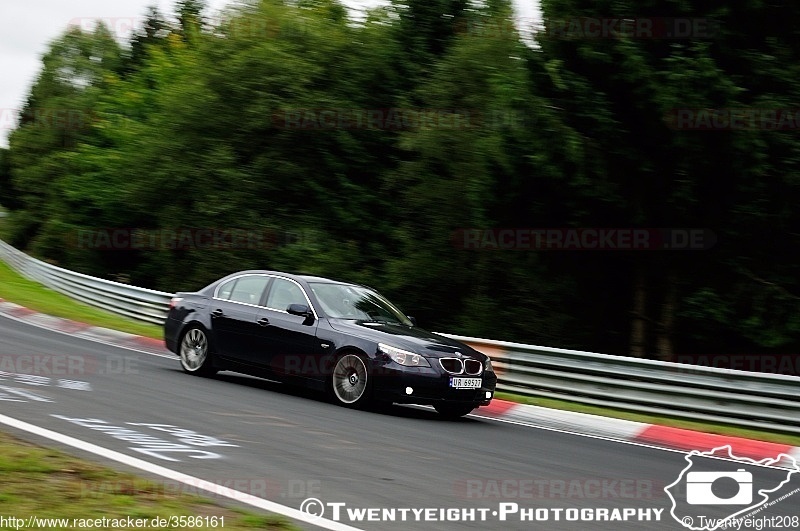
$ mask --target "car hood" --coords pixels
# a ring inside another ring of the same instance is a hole
[[[463,343],[428,331],[421,328],[354,320],[329,319],[330,326],[340,332],[353,335],[371,341],[380,342],[419,353],[429,357],[443,357],[452,356],[455,351],[485,361],[486,356]]]

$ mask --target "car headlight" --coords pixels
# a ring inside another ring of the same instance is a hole
[[[378,348],[382,352],[389,356],[392,360],[401,365],[412,367],[430,367],[430,365],[426,358],[416,353],[400,349],[383,343],[379,343]]]
[[[494,372],[493,369],[491,359],[487,357],[484,367],[484,372]]]

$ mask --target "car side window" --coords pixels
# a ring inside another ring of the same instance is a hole
[[[290,281],[284,279],[276,278],[273,283],[267,299],[266,306],[272,309],[286,311],[289,305],[294,304],[308,304],[301,288],[296,284]]]
[[[254,305],[258,305],[264,290],[269,280],[267,276],[245,276],[238,278],[230,296],[230,301],[245,303]]]
[[[219,287],[217,293],[217,298],[220,299],[227,300],[230,298],[234,285],[238,279],[233,279],[226,282]]]

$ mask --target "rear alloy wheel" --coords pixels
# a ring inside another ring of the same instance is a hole
[[[332,392],[338,402],[342,405],[353,407],[363,407],[368,401],[368,397],[371,384],[365,362],[360,356],[351,353],[341,356],[336,362],[331,379]]]
[[[184,333],[180,346],[180,359],[183,370],[187,373],[202,376],[207,376],[212,375],[217,372],[213,365],[213,357],[207,336],[204,330],[198,326],[193,326]]]
[[[453,404],[443,403],[434,405],[434,407],[439,414],[448,419],[454,419],[462,417],[472,412],[476,407],[468,403],[467,405],[461,404]]]

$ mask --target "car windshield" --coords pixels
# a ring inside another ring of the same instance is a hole
[[[332,318],[350,319],[398,324],[409,326],[412,324],[408,318],[387,300],[374,291],[364,287],[353,285],[333,283],[310,283],[310,287],[326,314]]]

